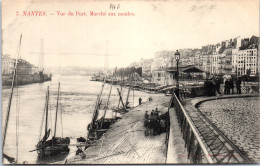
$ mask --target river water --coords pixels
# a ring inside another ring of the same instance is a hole
[[[25,161],[30,164],[43,163],[37,160],[37,151],[29,152],[29,151],[34,150],[36,145],[38,142],[41,134],[41,138],[43,135],[40,131],[44,108],[47,86],[50,86],[49,124],[49,128],[54,128],[54,122],[57,98],[58,81],[61,84],[60,93],[59,111],[57,125],[57,136],[69,137],[73,139],[80,137],[85,137],[87,134],[86,126],[90,123],[97,96],[100,92],[102,83],[90,81],[90,76],[68,76],[54,75],[52,81],[48,82],[21,86],[19,88],[15,88],[11,107],[11,111],[4,152],[8,155],[17,158],[18,153],[18,163],[22,163]],[[2,89],[2,125],[4,126],[10,93],[10,89]],[[138,91],[130,91],[129,100],[131,106],[138,104],[138,98],[141,97],[145,102],[151,96],[147,93]],[[113,87],[110,99],[110,107],[117,107],[119,98],[116,88],[120,86],[113,86]],[[106,103],[111,84],[106,84],[102,96],[103,103]],[[127,89],[123,87],[123,100],[126,101]],[[69,153],[75,153],[72,149]]]

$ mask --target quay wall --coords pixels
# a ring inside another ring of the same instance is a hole
[[[18,75],[17,78],[17,84],[20,85],[26,85],[35,83],[39,83],[49,81],[51,81],[51,77],[44,77],[43,82],[41,79],[39,75],[40,74],[29,74],[25,75]],[[12,85],[12,76],[10,75],[8,76],[3,76],[2,81],[2,86],[7,86],[7,87]]]
[[[237,98],[250,97],[256,97],[260,95],[258,94],[233,94],[233,95],[217,96],[206,97],[202,97],[191,100],[191,104],[196,108],[202,103],[207,101],[221,99]]]
[[[187,151],[185,147],[185,143],[181,133],[179,125],[177,119],[176,113],[173,107],[169,109],[170,123],[170,127],[168,144],[167,155],[166,163],[169,164],[186,164],[190,163],[189,158],[188,160],[188,155]]]

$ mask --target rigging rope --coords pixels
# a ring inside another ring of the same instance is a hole
[[[60,112],[61,126],[61,133],[63,139],[63,123],[62,118],[63,108],[61,106],[61,96],[59,99],[59,104],[60,106],[59,107],[61,111]]]
[[[16,79],[16,164],[18,160],[19,141],[19,114],[20,106],[19,108],[20,104],[20,99],[19,90],[17,84],[18,86],[17,76]]]
[[[41,140],[41,136],[43,124],[46,110],[47,102],[47,94],[46,97],[44,108],[44,111],[43,111],[41,123],[40,128],[39,141]]]
[[[134,87],[133,90],[133,107],[135,107],[134,102]]]
[[[9,122],[9,118],[11,110],[11,105],[12,101],[13,91],[15,79],[17,72],[16,74],[17,69],[17,65],[18,59],[17,59],[19,55],[20,47],[21,45],[22,35],[21,33],[20,40],[20,41],[17,48],[15,55],[17,54],[16,60],[15,62],[13,75],[12,80],[11,92],[9,102],[7,111],[6,116],[4,129],[3,134],[2,150],[2,152],[4,152],[5,144],[6,137],[7,133],[8,124]]]
[[[18,163],[18,159],[19,143],[19,120],[20,104],[20,98],[18,84],[18,64],[16,67],[16,73],[17,75],[15,79],[16,79],[16,163]],[[20,55],[21,49],[21,42],[20,45],[19,51],[17,57],[18,55],[18,59],[21,59],[21,53]]]
[[[51,112],[52,108],[50,103],[50,99],[49,102],[49,107],[48,112],[49,110],[49,115],[50,119],[49,117],[48,120],[50,123],[47,124],[50,124],[50,128],[52,129],[52,117],[51,113],[52,115],[52,110]],[[50,130],[50,136],[52,134],[52,130]]]

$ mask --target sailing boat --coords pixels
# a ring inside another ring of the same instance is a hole
[[[97,134],[97,130],[99,127],[97,121],[96,121],[98,117],[99,112],[98,112],[100,108],[102,101],[101,103],[101,98],[105,84],[105,78],[104,81],[102,85],[100,94],[97,97],[97,98],[94,111],[93,114],[91,122],[88,126],[87,128],[88,130],[87,140],[90,144],[90,141],[93,141],[99,139],[101,136]]]
[[[17,68],[18,58],[20,51],[21,42],[22,38],[22,34],[21,33],[20,39],[17,50],[17,55],[14,67],[14,70],[12,79],[11,90],[11,94],[9,100],[8,107],[6,115],[5,124],[3,134],[2,150],[3,154],[3,160],[4,158],[6,159],[11,163],[17,163],[17,159],[15,161],[15,158],[11,157],[6,154],[5,155],[4,147],[5,149],[5,144],[7,132],[9,121],[11,109],[12,100],[13,96],[14,82],[17,77]],[[17,153],[17,157],[18,159],[18,151]],[[18,140],[17,141],[18,143]],[[18,146],[17,147],[18,149]]]
[[[129,105],[129,101],[128,103],[131,88],[133,88],[133,74],[131,77],[130,83],[129,85],[127,94],[125,104],[124,103],[122,97],[122,82],[120,86],[121,87],[120,91],[119,89],[117,89],[119,96],[119,101],[118,105],[117,112],[122,113],[128,112],[131,107]],[[122,105],[121,109],[120,107],[120,102]]]
[[[46,139],[48,139],[50,135],[51,129],[48,129],[48,121],[49,95],[49,87],[48,85],[47,91],[45,103],[45,133],[43,137],[36,146],[36,149],[38,153],[39,157],[52,156],[54,156],[60,154],[68,153],[69,151],[68,144],[69,146],[70,140],[68,137],[64,138],[60,137],[56,137],[57,119],[58,112],[59,98],[60,82],[58,85],[58,92],[56,109],[55,124],[54,133],[53,137],[49,140]]]
[[[97,140],[102,137],[103,134],[105,133],[112,123],[114,123],[117,119],[117,118],[121,117],[118,113],[110,109],[108,109],[109,103],[109,101],[113,85],[113,81],[112,81],[108,97],[106,104],[104,108],[105,109],[100,109],[101,105],[101,98],[103,90],[106,80],[103,81],[105,82],[103,82],[100,94],[98,96],[96,103],[95,108],[92,119],[91,123],[88,126],[88,132],[87,141],[92,141]],[[112,80],[114,80],[113,78]],[[115,70],[116,72],[116,69]]]

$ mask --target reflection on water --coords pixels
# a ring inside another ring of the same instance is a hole
[[[90,123],[95,103],[97,96],[100,92],[102,83],[89,81],[91,77],[85,76],[62,76],[56,75],[51,82],[40,83],[22,86],[17,89],[14,89],[13,101],[12,103],[9,124],[6,140],[5,153],[16,158],[16,137],[19,137],[18,146],[18,163],[28,162],[29,164],[33,164],[37,163],[37,152],[38,151],[28,152],[34,150],[36,145],[43,134],[40,131],[41,122],[43,114],[47,86],[50,86],[50,102],[49,111],[50,116],[49,127],[53,127],[55,114],[58,83],[59,81],[61,83],[60,104],[60,109],[63,113],[61,119],[61,114],[59,114],[57,125],[57,136],[62,136],[72,138],[83,137],[87,135],[86,131],[86,126]],[[2,126],[4,124],[10,93],[10,89],[2,89]],[[143,92],[131,91],[129,98],[130,105],[137,105],[139,96],[145,101],[148,99],[149,95]],[[114,85],[110,99],[110,105],[113,107],[117,107],[119,100],[117,89],[119,87]],[[103,103],[106,103],[109,91],[111,85],[106,84],[103,92],[102,99]],[[48,163],[64,159],[52,159],[54,158],[43,161],[38,161],[41,163]],[[126,101],[127,89],[123,88],[123,100]],[[18,116],[19,113],[19,124],[16,123]],[[16,135],[16,130],[19,130],[19,135]],[[70,153],[75,153],[72,147]],[[53,133],[52,132],[50,138],[51,138]],[[63,130],[61,127],[62,124]]]

